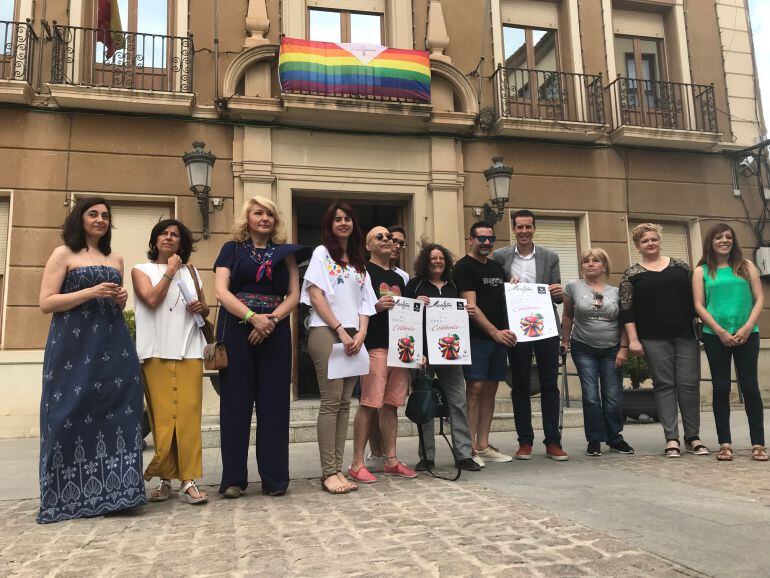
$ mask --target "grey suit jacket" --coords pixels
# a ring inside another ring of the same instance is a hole
[[[555,251],[541,245],[536,245],[535,257],[536,271],[536,283],[545,284],[561,284],[559,257]],[[510,281],[511,275],[511,266],[513,262],[515,251],[515,244],[493,251],[492,258],[503,266],[505,271],[506,281]],[[560,334],[561,332],[561,327],[559,315],[554,302],[554,311]]]

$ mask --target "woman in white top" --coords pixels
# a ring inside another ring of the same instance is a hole
[[[201,279],[196,269],[186,265],[193,250],[193,236],[185,225],[173,218],[159,221],[151,231],[148,255],[150,262],[134,266],[132,276],[135,298],[136,345],[145,381],[145,390],[155,447],[155,456],[145,471],[144,478],[148,481],[157,476],[161,480],[150,496],[150,501],[163,501],[169,498],[172,478],[182,482],[179,498],[191,504],[207,502],[207,495],[198,489],[194,480],[202,475],[201,411],[202,407],[202,356],[205,340],[193,315],[208,316],[209,312],[201,289],[201,301],[197,299],[196,283],[190,271],[195,271],[198,287]],[[186,301],[178,283],[183,283],[193,300]]]
[[[344,203],[334,203],[326,211],[321,225],[322,244],[315,249],[305,275],[300,301],[312,307],[309,319],[309,352],[315,366],[321,398],[317,427],[317,433],[323,477],[322,489],[334,494],[343,494],[357,489],[356,485],[348,481],[341,472],[349,417],[350,402],[357,376],[340,379],[328,379],[327,374],[329,358],[334,344],[342,342],[347,355],[355,355],[360,351],[366,336],[369,316],[375,314],[376,297],[369,281],[365,265],[362,233],[352,208]]]

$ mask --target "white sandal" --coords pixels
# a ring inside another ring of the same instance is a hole
[[[186,502],[190,504],[200,504],[208,502],[208,496],[202,494],[195,483],[195,481],[190,481],[183,485],[178,494],[180,500]],[[187,493],[187,490],[191,488],[194,488],[200,497],[196,498]]]
[[[172,488],[170,480],[161,479],[159,483],[154,490],[155,496],[152,495],[152,492],[148,500],[151,502],[158,502],[167,501],[171,492]]]

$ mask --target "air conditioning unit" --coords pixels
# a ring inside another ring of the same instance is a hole
[[[765,278],[770,277],[770,247],[758,247],[755,252],[755,262],[760,276]]]

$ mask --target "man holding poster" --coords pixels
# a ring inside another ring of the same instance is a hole
[[[472,459],[472,447],[466,409],[466,385],[460,365],[471,362],[469,330],[469,317],[475,314],[475,307],[469,306],[465,300],[458,299],[458,290],[451,278],[453,263],[452,254],[444,247],[437,244],[428,244],[423,246],[415,262],[415,277],[410,280],[406,287],[405,296],[421,300],[426,305],[425,350],[431,370],[435,372],[441,384],[449,410],[454,458],[459,468],[468,471],[478,471],[482,468]],[[434,419],[423,424],[425,455],[421,455],[415,470],[420,471],[433,470],[435,463]]]
[[[530,369],[533,352],[536,359],[541,391],[542,418],[547,456],[556,461],[566,461],[568,456],[561,446],[561,433],[559,429],[560,400],[558,386],[558,364],[560,341],[558,330],[552,336],[528,341],[520,340],[518,346],[508,351],[512,375],[511,394],[519,446],[515,458],[523,460],[531,459],[534,440],[530,396]],[[519,210],[512,215],[512,225],[516,244],[495,251],[492,258],[503,266],[507,280],[515,283],[538,284],[545,285],[550,299],[554,315],[554,322],[558,325],[555,304],[563,301],[558,253],[542,246],[535,246],[534,237],[536,229],[534,213],[528,210]],[[532,319],[524,320],[528,333],[542,332],[540,325],[546,323],[535,315]],[[522,323],[521,319],[511,319],[509,323]],[[535,293],[532,298],[544,297]]]
[[[402,276],[390,269],[389,260],[392,249],[392,234],[384,227],[378,226],[369,231],[366,238],[366,246],[371,255],[370,260],[366,265],[369,278],[378,300],[375,305],[376,314],[370,318],[365,343],[370,359],[369,375],[361,376],[361,390],[360,403],[354,421],[354,456],[347,474],[358,483],[372,483],[378,480],[364,465],[364,454],[372,421],[378,417],[380,430],[386,456],[384,473],[413,479],[418,474],[396,459],[397,419],[397,409],[405,404],[408,391],[409,373],[405,367],[388,367],[389,313],[396,305],[395,297],[401,297],[405,288]]]

